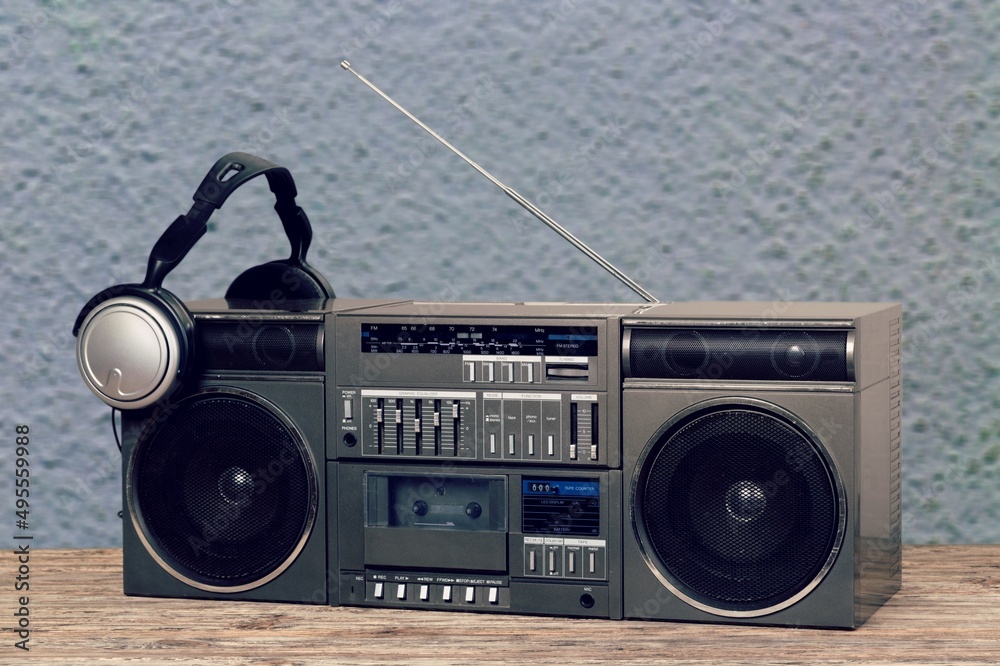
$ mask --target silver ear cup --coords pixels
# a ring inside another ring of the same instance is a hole
[[[153,302],[132,296],[122,296],[109,300],[93,310],[84,320],[77,339],[77,358],[80,371],[89,388],[104,402],[117,409],[137,409],[153,404],[176,389],[180,379],[180,372],[186,363],[187,343],[169,316]]]

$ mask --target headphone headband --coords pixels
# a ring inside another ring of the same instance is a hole
[[[78,316],[73,326],[73,336],[77,335],[85,318],[95,307],[130,290],[141,289],[148,293],[159,293],[165,278],[181,261],[206,232],[209,218],[216,209],[220,208],[229,196],[246,182],[260,175],[265,175],[276,198],[275,209],[279,216],[292,249],[289,263],[301,267],[307,267],[306,256],[312,237],[311,225],[305,213],[296,203],[297,190],[290,172],[285,168],[262,158],[244,152],[232,152],[220,158],[205,176],[195,193],[193,207],[184,215],[178,216],[159,238],[150,252],[145,279],[142,284],[119,285],[103,290],[90,299]],[[318,274],[314,277],[328,287]]]
[[[89,388],[107,404],[119,409],[143,409],[181,389],[197,355],[194,318],[182,301],[161,286],[165,277],[178,265],[206,231],[209,218],[237,188],[260,175],[265,175],[276,198],[275,206],[293,250],[289,259],[272,261],[245,270],[230,285],[225,298],[235,300],[324,299],[333,297],[333,290],[323,276],[306,263],[306,254],[313,234],[307,216],[295,202],[297,190],[288,169],[247,153],[229,153],[218,160],[199,185],[189,212],[176,218],[158,239],[150,253],[144,283],[111,286],[90,299],[78,316],[72,331],[77,338],[77,364]]]
[[[297,191],[292,176],[287,169],[262,158],[247,153],[233,152],[220,158],[202,180],[193,198],[195,202],[187,214],[179,216],[164,232],[155,244],[150,254],[143,286],[149,289],[159,289],[167,275],[184,258],[206,231],[209,218],[216,209],[220,208],[229,196],[246,182],[260,175],[266,175],[271,190],[276,196],[275,207],[292,248],[291,260],[304,261],[312,236],[311,226],[305,213],[295,202]]]

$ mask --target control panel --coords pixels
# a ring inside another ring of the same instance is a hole
[[[524,576],[555,578],[607,580],[607,542],[603,540],[551,537],[536,537],[524,536]]]
[[[341,391],[345,408],[344,425],[349,425],[353,419],[354,402],[360,402],[360,419],[361,453],[366,456],[411,457],[450,457],[476,459],[477,445],[477,405],[476,394],[471,392],[425,391],[397,391],[373,389],[364,389],[356,391]]]
[[[617,412],[617,393],[608,391],[609,371],[617,378],[618,368],[609,369],[605,359],[609,333],[606,318],[560,317],[419,317],[414,305],[386,308],[400,316],[363,314],[337,319],[336,383],[330,401],[338,430],[327,447],[331,459],[443,459],[466,463],[502,463],[606,468],[618,464],[618,452],[605,447],[618,424],[608,416]],[[459,312],[474,310],[476,306],[456,304],[452,309]],[[529,310],[528,306],[510,306],[511,313]]]
[[[429,458],[452,458],[470,461],[503,461],[552,464],[606,464],[601,414],[606,412],[606,395],[602,393],[425,390],[340,388],[338,396],[342,450],[341,456],[424,459]]]
[[[596,356],[598,352],[598,340],[597,327],[589,325],[550,325],[540,322],[527,325],[505,324],[495,321],[484,323],[453,321],[427,321],[407,322],[390,321],[386,322],[361,322],[361,353],[384,353],[423,354],[499,355],[512,358],[528,356]]]

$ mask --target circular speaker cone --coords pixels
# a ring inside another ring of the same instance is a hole
[[[699,375],[709,360],[709,351],[707,343],[697,331],[681,331],[671,336],[662,348],[663,360],[673,373],[679,377],[690,377]]]
[[[773,343],[771,349],[771,359],[772,367],[782,376],[793,379],[808,377],[816,370],[822,359],[822,354],[814,338],[804,331],[783,333]]]
[[[816,438],[788,412],[763,401],[748,399],[718,399],[688,409],[664,425],[645,448],[632,492],[633,528],[654,574],[674,592],[700,609],[723,616],[760,616],[789,606],[815,587],[833,564],[847,519],[842,489],[834,469]]]
[[[303,438],[279,409],[259,396],[239,389],[215,388],[200,392],[178,403],[159,423],[153,422],[141,433],[129,465],[127,495],[132,522],[150,554],[175,577],[195,587],[211,591],[238,592],[262,585],[281,573],[295,559],[309,535],[317,512],[318,495],[315,468]]]
[[[297,350],[296,340],[290,329],[284,326],[268,325],[257,331],[253,338],[252,347],[255,358],[263,368],[279,370],[286,370],[295,358]]]

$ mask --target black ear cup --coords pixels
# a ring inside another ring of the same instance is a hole
[[[79,370],[90,390],[108,405],[120,409],[136,409],[149,406],[169,396],[177,390],[193,356],[193,318],[182,302],[164,289],[149,290],[139,285],[121,285],[110,290],[114,295],[101,302],[97,296],[82,310],[77,326],[77,357]]]
[[[247,269],[232,282],[225,295],[227,300],[244,300],[262,302],[280,303],[286,300],[321,299],[333,297],[333,289],[320,273],[306,263],[286,259],[269,262]]]

